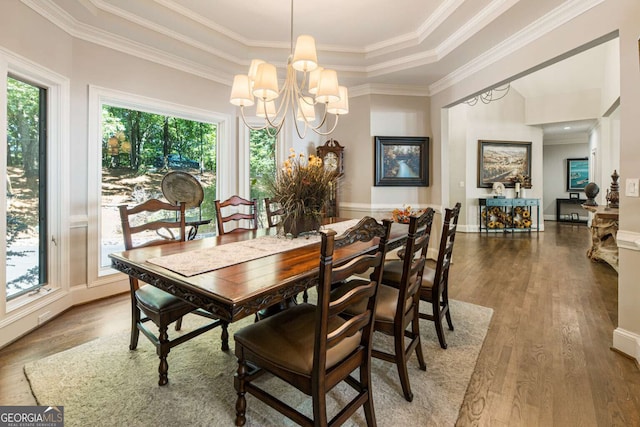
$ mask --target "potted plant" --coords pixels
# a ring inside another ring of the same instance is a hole
[[[337,179],[337,174],[324,168],[322,159],[312,154],[307,157],[304,153],[297,154],[292,147],[289,157],[277,172],[275,178],[267,183],[267,188],[272,192],[272,200],[279,203],[285,212],[281,225],[285,234],[290,234],[296,237],[301,233],[318,230],[321,224],[322,216],[330,197],[332,187]]]

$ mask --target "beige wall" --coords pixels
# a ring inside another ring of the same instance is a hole
[[[435,188],[439,191],[438,176],[434,175],[433,167],[438,161],[433,158],[433,148],[430,153],[430,187],[375,187],[374,180],[375,136],[431,136],[429,117],[429,105],[427,97],[410,96],[364,95],[351,98],[349,115],[342,118],[338,128],[332,136],[345,146],[345,176],[341,185],[341,215],[356,216],[362,214],[375,214],[379,216],[405,204],[409,204],[415,207],[432,204],[434,198],[432,194]]]
[[[638,49],[638,40],[640,33],[640,3],[636,0],[607,0],[585,13],[514,52],[510,55],[431,97],[431,117],[434,140],[446,151],[449,142],[441,124],[442,109],[474,93],[533,68],[538,64],[562,55],[609,33],[619,31],[620,41],[620,61],[621,123],[620,172],[623,178],[637,175],[640,162],[640,146],[637,142],[640,131],[640,122],[637,118],[640,114],[640,79]],[[613,337],[614,346],[640,360],[640,287],[637,277],[640,272],[640,251],[637,245],[628,244],[635,249],[620,248],[619,301],[619,326]],[[620,227],[630,241],[640,238],[640,198],[628,198],[621,194]],[[452,165],[444,163],[443,170],[448,170]]]
[[[525,101],[519,93],[512,89],[502,100],[488,104],[480,103],[472,106],[462,103],[448,110],[448,140],[447,151],[450,159],[448,173],[450,179],[449,192],[450,204],[460,201],[463,205],[459,225],[462,231],[477,231],[479,226],[478,220],[479,198],[485,198],[491,193],[492,189],[477,187],[478,169],[478,146],[480,140],[513,141],[531,142],[532,188],[526,190],[526,197],[541,198],[543,186],[542,159],[542,133],[541,128],[525,125]],[[513,189],[507,189],[507,196],[513,196]]]

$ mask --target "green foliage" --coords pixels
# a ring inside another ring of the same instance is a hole
[[[7,165],[21,167],[24,171],[25,176],[37,176],[38,170],[39,146],[39,122],[40,88],[24,82],[8,77],[7,82]]]
[[[268,134],[266,130],[260,131],[250,131],[250,176],[251,186],[250,197],[259,199],[271,196],[266,185],[268,180],[272,180],[275,175],[276,167],[275,157],[276,145],[276,137]]]
[[[109,138],[116,136],[120,132],[124,134],[124,139],[119,139],[119,151],[116,164],[120,166],[126,166],[136,171],[144,170],[154,167],[162,167],[164,158],[171,154],[176,154],[182,159],[191,159],[199,162],[205,170],[216,171],[216,155],[217,125],[179,118],[105,105],[102,112],[102,137],[103,167],[113,166],[113,160],[109,148]],[[131,146],[129,151],[123,145],[124,140]]]

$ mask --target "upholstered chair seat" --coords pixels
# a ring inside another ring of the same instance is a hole
[[[144,285],[139,288],[135,295],[137,301],[141,308],[146,308],[145,312],[149,317],[153,317],[153,313],[160,313],[168,318],[174,318],[177,320],[183,316],[193,311],[196,308],[189,304],[185,304],[185,301],[153,286],[149,285]]]
[[[234,335],[236,343],[240,342],[244,347],[284,369],[305,375],[310,375],[313,367],[314,344],[316,321],[316,306],[303,303],[262,320],[251,327],[242,329]],[[345,339],[332,348],[328,349],[327,354],[326,368],[330,369],[349,355],[360,345],[361,337],[361,331]],[[328,330],[334,331],[344,324],[346,320],[336,317],[329,320]]]

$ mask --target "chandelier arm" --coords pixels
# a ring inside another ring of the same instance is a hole
[[[297,134],[300,139],[304,139],[306,136],[309,127],[305,122],[305,126],[303,128],[303,132],[300,132],[298,121],[297,121],[294,116],[294,126]]]
[[[241,112],[241,116],[242,120],[246,127],[247,127],[251,130],[255,130],[255,131],[267,129],[269,125],[259,126],[255,126],[250,124],[246,119],[244,111],[244,106],[240,107]]]
[[[314,129],[314,132],[319,135],[324,136],[330,135],[336,128],[338,123],[339,117],[339,115],[335,115],[335,120],[332,128],[329,130],[325,132],[322,132],[316,129]]]

